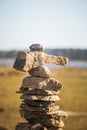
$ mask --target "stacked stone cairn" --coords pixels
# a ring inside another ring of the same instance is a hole
[[[62,117],[67,117],[67,113],[61,110],[60,109],[58,105],[56,105],[60,99],[58,96],[58,94],[60,90],[62,87],[62,83],[59,81],[54,79],[51,74],[50,71],[44,64],[57,64],[65,66],[68,62],[68,58],[60,56],[57,56],[49,55],[43,52],[43,46],[40,44],[32,44],[30,47],[30,52],[19,52],[15,61],[13,68],[18,69],[16,70],[27,71],[29,74],[30,75],[24,78],[21,86],[19,91],[17,91],[17,93],[21,93],[23,95],[20,97],[22,100],[22,102],[20,106],[20,113],[21,117],[25,118],[27,122],[19,123],[16,126],[16,130],[62,130],[62,129],[64,126],[64,122],[62,121]]]

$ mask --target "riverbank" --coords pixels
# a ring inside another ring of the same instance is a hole
[[[87,61],[83,61],[77,60],[79,61],[75,60],[70,60],[67,66],[65,67],[70,68],[76,67],[81,68],[87,68]],[[11,58],[7,59],[0,59],[0,66],[13,66],[15,59],[9,59]],[[48,67],[53,68],[66,68],[64,67],[59,65],[55,65],[51,64],[52,65],[47,65]]]

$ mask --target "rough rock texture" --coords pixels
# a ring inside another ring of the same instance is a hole
[[[24,89],[22,86],[19,91],[15,92],[18,93],[22,94],[20,93],[31,95],[39,95],[46,96],[51,95],[55,95],[59,94],[60,91],[55,92],[57,91],[46,90],[38,89],[33,89],[28,91],[28,89],[26,87],[24,91]],[[27,89],[27,90],[26,91],[26,89]]]
[[[22,84],[21,88],[22,86],[21,90],[23,88],[30,88],[35,89],[38,88],[36,89],[48,90],[57,91],[61,89],[62,85],[62,83],[60,81],[56,80],[53,78],[47,78],[37,77],[29,76],[25,78],[24,77]]]
[[[21,86],[19,91],[16,92],[22,94],[20,98],[22,99],[22,102],[20,106],[20,113],[21,117],[26,118],[24,119],[28,122],[17,124],[15,129],[18,130],[63,130],[62,128],[64,127],[64,123],[61,118],[66,118],[68,117],[67,113],[61,110],[60,111],[59,105],[56,105],[60,99],[58,95],[62,87],[62,83],[59,81],[54,79],[51,74],[48,68],[42,65],[47,64],[57,64],[65,66],[68,62],[68,58],[60,56],[57,56],[49,55],[43,52],[43,46],[40,44],[34,44],[30,46],[30,52],[19,52],[16,59],[13,67],[18,70],[25,71],[26,71],[31,75],[24,78]]]
[[[41,67],[34,68],[30,70],[29,69],[29,73],[30,75],[40,77],[47,78],[51,76],[51,73],[49,69],[45,66],[39,66]]]
[[[32,44],[29,48],[30,48],[30,51],[34,52],[32,51],[36,51],[43,52],[44,50],[44,49],[42,45],[43,44]]]
[[[49,107],[50,106],[45,107],[41,106],[43,107],[30,106],[26,104],[22,103],[20,106],[21,109],[30,111],[34,112],[35,111],[42,112],[40,111],[45,112],[47,112],[45,113],[55,111],[59,110],[59,106],[54,105]]]
[[[20,113],[23,118],[29,119],[34,118],[39,118],[37,117],[47,119],[53,119],[57,120],[61,117],[67,118],[68,117],[66,112],[65,114],[65,112],[60,110],[55,110],[54,108],[55,111],[54,112],[50,111],[52,112],[41,111],[37,112],[39,111],[31,111],[27,109],[27,110],[22,109],[21,108]]]
[[[63,129],[59,127],[59,128],[54,127],[52,126],[48,128],[44,127],[42,124],[38,123],[31,126],[29,123],[19,123],[18,125],[17,123],[16,130],[63,130]]]
[[[53,106],[55,106],[55,102],[53,101],[48,101],[36,100],[29,100],[25,99],[27,100],[23,100],[23,103],[27,104],[29,106],[33,107],[37,107],[44,108],[42,107],[46,108],[49,107],[49,108]]]
[[[28,123],[20,123],[16,125],[16,130],[31,130],[31,125]]]
[[[65,66],[68,62],[68,58],[60,56],[55,56],[46,54],[46,53],[36,51],[34,52],[27,52],[29,53],[25,52],[27,53],[23,52],[19,52],[16,59],[13,67],[16,69],[23,71],[29,71],[31,69],[36,68],[45,64],[54,64],[61,65]]]
[[[34,95],[32,96],[24,94],[25,95],[23,95],[19,98],[23,99],[32,100],[36,100],[49,101],[57,101],[61,99],[56,95],[50,96],[44,96],[40,95],[42,96],[38,95],[40,96]]]

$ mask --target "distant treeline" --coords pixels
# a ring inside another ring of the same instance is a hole
[[[87,60],[87,49],[81,50],[83,49],[45,49],[45,52],[48,54],[61,56],[65,56],[72,60]],[[0,51],[0,58],[16,58],[16,56],[18,52],[19,51],[14,50],[12,51]]]

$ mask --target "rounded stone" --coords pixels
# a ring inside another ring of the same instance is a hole
[[[30,49],[30,51],[36,51],[43,52],[44,50],[43,45],[41,44],[33,44],[29,47]]]
[[[31,69],[30,71],[29,69],[29,73],[30,75],[40,77],[47,78],[51,76],[51,73],[49,69],[45,66],[39,66],[39,67]]]

